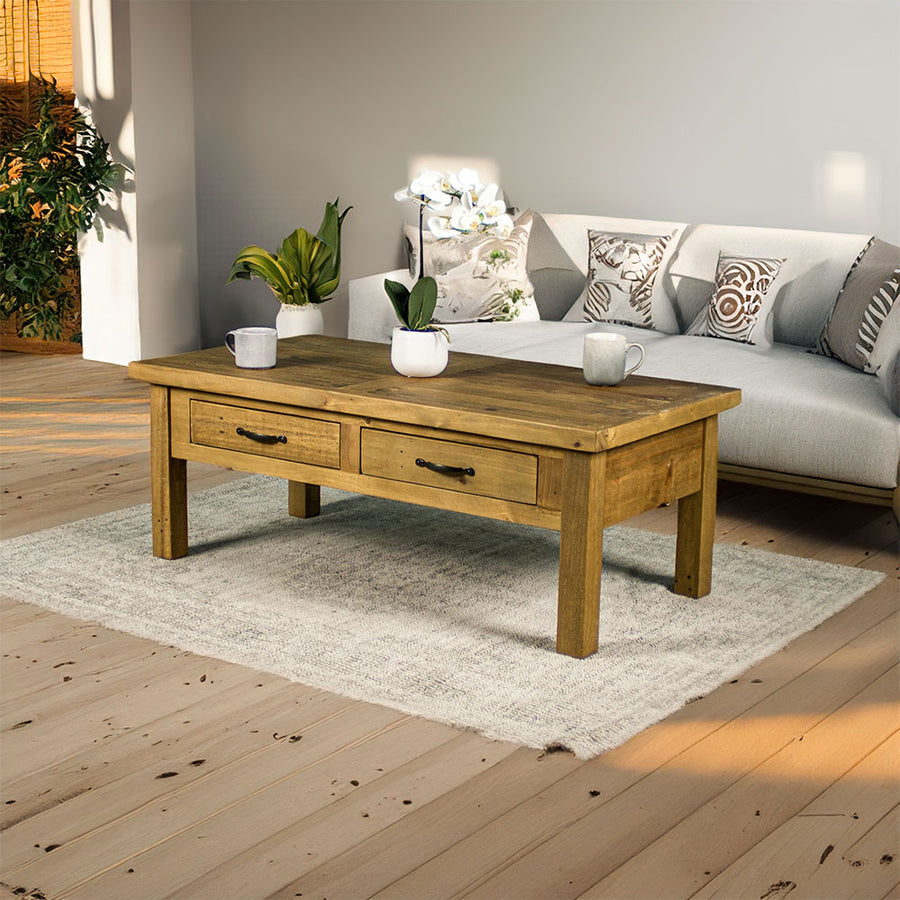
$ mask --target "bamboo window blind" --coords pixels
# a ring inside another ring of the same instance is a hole
[[[36,99],[41,92],[39,83],[32,83],[32,77],[56,80],[58,88],[65,93],[73,92],[73,68],[71,0],[0,0],[0,91],[0,133],[6,134],[32,121],[37,107]]]

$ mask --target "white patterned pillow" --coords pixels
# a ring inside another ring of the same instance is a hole
[[[490,233],[478,233],[425,242],[425,274],[434,276],[438,286],[438,300],[433,320],[438,323],[448,323],[478,320],[507,321],[527,321],[540,319],[527,269],[527,249],[533,221],[532,213],[528,211],[519,216],[511,233],[506,238]],[[418,240],[418,228],[413,236]]]
[[[785,258],[743,257],[719,253],[713,294],[706,307],[700,312],[686,332],[688,334],[713,337],[766,347],[771,346],[771,336],[768,325],[777,291],[772,288],[784,262]]]
[[[661,320],[659,302],[668,302],[654,287],[665,252],[674,235],[655,236],[612,233],[588,229],[588,266],[587,287],[583,302],[583,321],[610,322],[660,330]]]
[[[469,245],[478,235],[472,234],[449,238],[438,238],[426,228],[422,235],[425,265],[423,274],[434,276],[445,273],[465,262],[469,255]],[[418,278],[419,260],[419,226],[407,224],[404,227],[404,238],[409,272],[414,279]]]
[[[873,237],[859,255],[848,273],[844,284],[814,349],[817,354],[837,358],[849,365],[866,372],[875,373],[878,369],[871,364],[871,357],[883,325],[900,295],[900,248]]]

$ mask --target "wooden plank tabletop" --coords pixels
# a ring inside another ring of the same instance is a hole
[[[451,350],[449,366],[441,376],[419,379],[400,376],[391,368],[389,345],[319,335],[311,335],[279,340],[277,367],[265,370],[237,369],[227,348],[222,347],[130,363],[129,376],[149,383],[348,414],[588,452],[609,449],[722,412],[741,403],[739,389],[631,375],[620,385],[609,387],[588,384],[578,368],[463,353]]]

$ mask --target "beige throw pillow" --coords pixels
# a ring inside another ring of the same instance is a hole
[[[771,288],[786,259],[737,256],[719,253],[713,293],[705,309],[701,311],[686,333],[723,339],[767,347],[772,345],[768,324],[777,291]]]
[[[533,218],[529,210],[516,219],[512,232],[505,238],[489,232],[442,239],[426,234],[424,247],[425,263],[424,274],[434,276],[438,286],[438,301],[433,321],[441,323],[484,320],[499,321],[524,321],[540,319],[527,269],[527,250]],[[418,276],[418,227],[406,226],[405,232],[410,252],[410,271],[414,278]]]
[[[588,264],[587,291],[584,300],[584,321],[610,322],[660,330],[661,302],[666,304],[671,317],[671,306],[664,294],[653,290],[665,251],[675,234],[657,236],[618,234],[588,229]]]

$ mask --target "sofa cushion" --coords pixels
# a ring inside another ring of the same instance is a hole
[[[883,325],[896,301],[900,290],[900,248],[874,237],[854,263],[816,345],[815,352],[837,358],[857,369],[874,372],[869,366],[869,360]]]
[[[866,364],[866,371],[875,374],[894,413],[900,416],[900,303],[895,302],[880,330],[873,349]]]
[[[675,310],[683,332],[691,325],[712,296],[719,252],[726,251],[736,255],[786,259],[781,271],[773,304],[771,321],[767,326],[774,341],[808,348],[815,344],[853,262],[872,235],[844,234],[758,227],[707,225],[689,226],[680,242],[668,270]]]
[[[719,338],[767,347],[771,345],[771,335],[767,328],[774,299],[777,294],[777,278],[785,259],[734,256],[720,252],[713,292],[706,307],[698,315],[687,331],[687,334]]]
[[[533,213],[533,223],[528,248],[527,266],[529,278],[533,286],[535,301],[542,320],[561,320],[575,302],[583,293],[585,286],[585,274],[563,248],[541,214]]]
[[[581,277],[577,292],[571,292],[565,319],[572,321],[583,321],[583,303],[586,292],[586,281],[588,270],[588,230],[622,234],[661,235],[677,233],[667,247],[654,287],[654,294],[667,299],[671,305],[674,294],[674,289],[668,276],[668,265],[687,226],[683,223],[665,221],[568,214],[542,213],[541,218],[548,228],[554,242],[557,253],[563,253],[577,269]],[[678,320],[673,311],[669,319],[664,320],[664,309],[660,306],[660,319],[657,328],[674,334],[680,330]]]
[[[527,269],[527,252],[533,215],[528,211],[517,218],[512,232],[506,237],[491,232],[466,234],[451,238],[437,239],[430,235],[423,235],[425,265],[424,273],[435,278],[438,288],[438,299],[433,321],[443,323],[480,319],[517,320],[524,321],[538,319],[539,315]],[[418,227],[407,226],[407,242],[413,246],[411,271],[415,278],[418,268]]]
[[[668,324],[674,321],[671,303],[662,291],[653,292],[659,269],[667,247],[675,235],[640,235],[612,233],[588,229],[589,256],[586,294],[582,302],[584,321],[614,322],[661,330],[660,323]]]
[[[647,356],[639,374],[741,388],[742,404],[720,415],[720,460],[737,465],[885,488],[896,488],[900,450],[900,420],[890,409],[878,380],[834,360],[808,353],[805,349],[777,343],[764,352],[751,345],[680,335],[670,335],[618,325],[603,325],[601,330],[616,331],[645,346]],[[450,326],[453,351],[478,353],[582,367],[584,334],[599,329],[595,323],[543,322],[520,324],[467,324]]]

